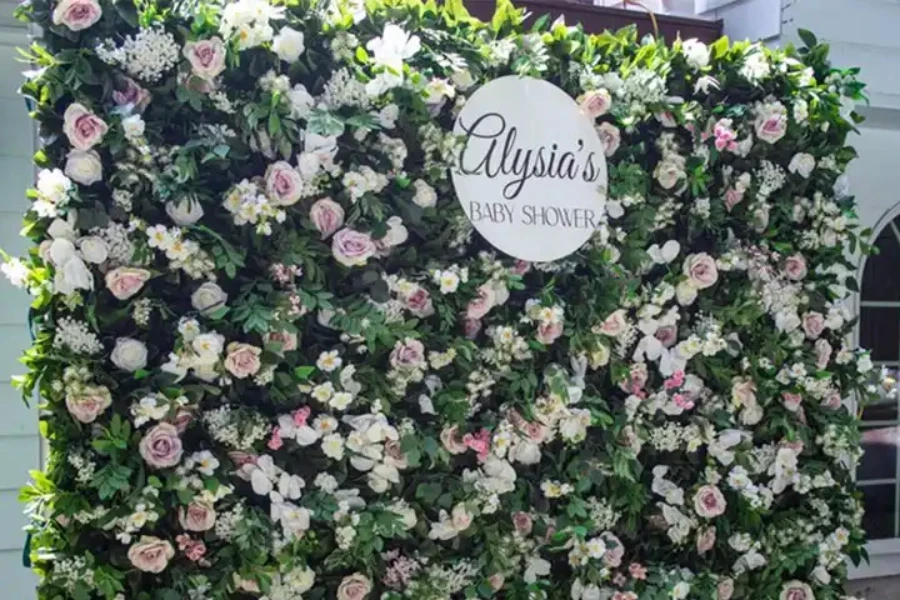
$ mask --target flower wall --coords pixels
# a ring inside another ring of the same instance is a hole
[[[29,53],[36,66],[22,89],[33,100],[43,142],[24,232],[36,245],[25,259],[6,258],[4,274],[33,294],[33,343],[20,384],[27,399],[39,396],[50,460],[22,494],[32,516],[31,558],[40,576],[39,599],[111,600],[563,598],[578,600],[826,600],[840,598],[847,558],[862,556],[861,505],[851,479],[860,448],[855,416],[844,401],[864,390],[871,360],[848,343],[855,320],[841,301],[854,289],[852,253],[867,251],[842,174],[855,152],[845,144],[863,88],[852,71],[831,68],[825,47],[804,31],[806,49],[778,51],[747,43],[637,40],[633,31],[590,36],[563,23],[522,25],[523,16],[504,1],[489,25],[471,19],[457,0],[439,7],[410,0],[351,2],[26,0],[17,13],[43,30]],[[544,78],[570,93],[595,122],[610,166],[607,213],[590,242],[575,254],[551,264],[528,264],[497,253],[471,229],[448,176],[461,141],[450,134],[455,114],[480,83],[509,73]]]

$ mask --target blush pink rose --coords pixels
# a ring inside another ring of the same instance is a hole
[[[816,367],[821,370],[826,368],[830,360],[833,350],[831,345],[826,339],[818,339],[815,345],[816,359]]]
[[[467,319],[463,321],[464,330],[464,334],[467,339],[474,339],[478,334],[481,331],[482,323],[480,320],[471,319]]]
[[[105,283],[110,292],[119,300],[126,300],[132,297],[140,291],[151,276],[151,272],[145,269],[129,267],[119,267],[107,273],[105,277]]]
[[[266,171],[265,178],[266,190],[269,197],[279,206],[291,206],[301,199],[304,184],[300,173],[285,161],[280,161],[270,165]]]
[[[725,201],[724,201],[726,208],[729,212],[738,204],[743,200],[744,191],[732,187],[726,190],[725,197]]]
[[[90,27],[99,21],[102,15],[102,10],[98,0],[61,0],[54,9],[52,15],[52,21],[54,25],[62,25],[73,31],[80,31]]]
[[[131,546],[128,551],[128,557],[132,565],[140,571],[157,574],[164,571],[175,554],[174,548],[170,542],[151,536],[144,536],[136,543]]]
[[[390,363],[393,368],[410,370],[415,369],[420,369],[426,366],[424,345],[418,340],[407,338],[405,340],[397,342],[390,355]]]
[[[404,298],[407,308],[414,316],[421,317],[427,317],[434,314],[434,309],[432,300],[428,291],[422,287],[418,287],[411,293]]]
[[[779,600],[815,600],[815,597],[811,588],[808,584],[795,580],[785,584],[779,597]]]
[[[517,259],[514,264],[510,269],[511,273],[518,275],[523,275],[529,272],[532,266],[531,262],[519,259]]]
[[[130,106],[132,111],[136,113],[143,113],[150,101],[151,97],[150,92],[142,87],[136,82],[129,78],[124,78],[123,84],[122,88],[113,92],[113,99],[117,106]]]
[[[694,506],[695,510],[699,516],[709,519],[722,515],[725,511],[727,504],[722,492],[715,485],[703,485],[697,492],[694,497]]]
[[[184,44],[183,53],[190,63],[194,75],[208,82],[212,81],[225,69],[226,55],[226,47],[222,39],[216,36],[207,40],[191,41]]]
[[[185,530],[195,532],[202,532],[210,530],[214,525],[217,517],[216,512],[211,505],[205,502],[197,501],[192,501],[187,508],[179,508],[179,523]]]
[[[466,453],[469,447],[464,442],[457,426],[451,426],[442,430],[440,437],[442,444],[446,450],[452,454],[456,455]]]
[[[696,546],[698,554],[703,555],[714,547],[716,540],[716,529],[713,527],[709,527],[697,531]]]
[[[368,259],[374,255],[377,249],[375,244],[370,235],[347,228],[343,228],[334,235],[332,242],[332,253],[335,259],[340,263],[348,267],[365,265]]]
[[[623,334],[628,328],[628,324],[625,309],[620,309],[615,311],[606,318],[600,328],[600,333],[612,337],[617,337]]]
[[[149,465],[154,468],[165,468],[175,466],[180,462],[183,452],[182,442],[177,429],[174,425],[167,423],[160,423],[146,434],[139,444],[140,454]]]
[[[610,123],[604,122],[597,127],[596,130],[604,147],[605,156],[609,157],[613,156],[620,146],[621,140],[621,135],[619,129]]]
[[[322,198],[314,203],[310,209],[309,217],[315,227],[321,235],[321,239],[326,239],[337,231],[344,224],[345,213],[341,205],[330,198]]]
[[[666,348],[672,347],[677,341],[678,333],[678,329],[676,325],[668,325],[666,326],[662,326],[657,329],[655,336],[662,344]]]
[[[683,267],[684,276],[687,276],[689,281],[694,288],[700,290],[708,288],[714,285],[718,279],[718,273],[715,261],[712,257],[705,253],[687,255]]]
[[[592,119],[595,119],[607,113],[611,107],[612,99],[608,90],[604,89],[599,89],[587,92],[579,98],[579,103],[582,113]]]
[[[274,331],[272,332],[268,332],[264,337],[264,344],[275,343],[280,344],[280,352],[289,352],[298,349],[298,337],[295,333],[284,331]]]
[[[194,420],[194,416],[189,410],[179,410],[176,414],[172,422],[179,434],[183,434]]]
[[[798,394],[786,392],[782,392],[782,403],[786,409],[792,412],[796,412],[799,408],[802,402],[802,396]]]
[[[532,532],[533,526],[533,522],[531,517],[528,513],[521,511],[517,511],[512,516],[512,521],[516,532],[524,536],[528,536]]]
[[[779,103],[775,103],[767,106],[759,113],[755,122],[755,129],[758,138],[768,143],[773,144],[783,138],[786,133],[788,122],[787,112],[784,106]]]
[[[807,265],[803,255],[796,254],[786,258],[784,266],[784,274],[790,279],[794,281],[799,281],[805,278],[807,274]]]
[[[734,592],[734,583],[732,579],[726,578],[718,583],[717,588],[717,600],[731,600]]]
[[[64,114],[64,121],[63,130],[73,148],[83,151],[89,150],[101,142],[109,126],[102,120],[80,103],[72,103],[67,108]]]
[[[339,585],[337,592],[337,600],[363,600],[368,596],[372,589],[372,583],[367,577],[360,573],[355,573],[344,578]]]
[[[261,369],[261,363],[260,359],[261,349],[252,345],[243,343],[231,342],[226,349],[227,353],[224,362],[225,369],[238,379],[244,379],[254,375]]]
[[[77,394],[66,394],[66,406],[71,415],[77,420],[82,423],[91,423],[111,405],[111,395],[108,389],[104,386],[86,386]]]
[[[813,311],[804,315],[802,319],[802,327],[808,339],[817,339],[823,332],[825,328],[825,320],[823,315],[817,312]]]
[[[541,343],[545,345],[549,345],[553,343],[562,335],[564,327],[563,322],[549,322],[545,323],[539,323],[536,334],[536,339]]]
[[[843,401],[840,392],[832,392],[822,401],[821,405],[825,408],[832,410],[837,410],[841,406]]]
[[[613,568],[617,568],[621,565],[625,550],[624,545],[619,538],[610,532],[605,532],[600,536],[606,544],[607,549],[603,557],[603,561],[606,566]]]
[[[494,290],[490,284],[484,284],[478,288],[477,296],[468,304],[465,317],[468,319],[478,320],[483,318],[494,307],[496,300]]]

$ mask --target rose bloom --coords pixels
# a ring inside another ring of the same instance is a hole
[[[175,553],[174,549],[171,543],[156,537],[150,536],[143,536],[140,541],[132,545],[128,551],[128,557],[132,565],[140,571],[157,574],[164,571]]]
[[[463,323],[464,330],[464,334],[467,339],[474,339],[478,334],[481,330],[482,324],[480,320],[465,319]]]
[[[142,87],[132,79],[125,77],[121,88],[113,92],[113,101],[119,106],[131,106],[132,112],[139,113],[143,113],[150,101],[151,97],[150,92]]]
[[[63,130],[73,148],[83,151],[89,150],[102,141],[108,127],[106,123],[80,103],[72,103],[67,108],[64,114],[64,121]]]
[[[330,198],[322,198],[314,203],[310,209],[309,217],[311,221],[320,234],[322,239],[326,239],[337,231],[344,224],[345,213],[341,205]]]
[[[335,234],[332,241],[332,253],[335,259],[340,263],[348,267],[365,265],[368,259],[374,255],[377,249],[375,244],[370,235],[353,230],[348,228],[344,228]]]
[[[193,74],[206,81],[211,82],[225,69],[226,47],[222,39],[217,36],[207,40],[191,41],[184,44],[183,53],[191,65]]]
[[[787,113],[785,107],[779,103],[766,106],[757,117],[755,124],[756,133],[758,138],[768,143],[773,144],[777,142],[784,137],[787,129],[788,121]]]
[[[659,327],[654,335],[662,344],[666,348],[670,348],[677,342],[678,330],[677,325],[668,325],[666,326]]]
[[[531,516],[527,513],[521,511],[517,511],[512,516],[512,521],[516,532],[524,536],[530,535],[533,527],[533,522]]]
[[[587,92],[582,96],[578,100],[582,113],[592,119],[595,119],[607,113],[610,108],[612,101],[610,93],[605,89],[599,89]]]
[[[564,327],[563,322],[557,322],[555,323],[542,323],[538,325],[536,336],[537,341],[548,346],[553,343],[562,335]]]
[[[785,584],[779,597],[779,600],[815,600],[815,597],[811,588],[809,585],[803,582],[794,580]]]
[[[75,419],[82,423],[91,423],[111,405],[111,395],[108,389],[104,386],[85,386],[79,394],[66,394],[66,405],[69,412]]]
[[[744,195],[744,191],[740,190],[736,188],[729,188],[725,194],[725,201],[724,201],[726,208],[729,212],[738,204],[743,200]]]
[[[833,350],[831,345],[826,339],[818,339],[815,345],[816,357],[816,367],[819,369],[825,369],[829,363]]]
[[[465,317],[468,319],[472,319],[476,320],[481,319],[494,307],[496,299],[494,291],[490,284],[484,284],[478,288],[478,295],[468,304]]]
[[[705,253],[693,254],[686,257],[683,267],[684,274],[688,279],[693,287],[699,290],[707,289],[715,284],[718,279],[718,273],[715,261],[712,257]]]
[[[790,280],[799,281],[806,277],[808,271],[806,262],[803,256],[798,253],[787,258],[784,265],[784,273]]]
[[[243,379],[256,374],[261,369],[261,363],[259,357],[261,353],[261,349],[252,345],[243,343],[232,342],[227,348],[227,354],[224,363],[226,370],[238,379]]]
[[[802,397],[800,394],[796,394],[787,392],[782,392],[782,403],[786,409],[792,412],[796,412],[799,408],[802,401]]]
[[[724,513],[727,505],[727,503],[721,491],[715,485],[703,485],[697,492],[694,497],[694,506],[698,515],[707,519],[716,517]]]
[[[298,349],[298,335],[292,332],[282,331],[273,331],[267,333],[264,337],[264,343],[267,344],[273,343],[280,344],[280,352],[289,352]]]
[[[175,466],[180,462],[183,452],[182,442],[175,426],[168,423],[160,423],[148,432],[141,441],[139,445],[140,454],[149,465],[154,468],[163,468]]]
[[[270,165],[267,170],[265,176],[266,192],[275,204],[281,206],[290,206],[298,202],[301,198],[304,184],[300,173],[285,161],[280,161]]]
[[[183,507],[179,509],[179,523],[185,530],[195,532],[202,532],[210,530],[215,524],[217,515],[212,506],[208,503],[195,500],[189,504],[186,509]]]
[[[713,526],[703,529],[697,531],[696,546],[698,554],[704,554],[714,547],[716,539],[716,530]]]
[[[205,315],[209,315],[225,305],[228,299],[228,294],[217,284],[209,281],[204,283],[196,290],[191,294],[191,304],[194,309]]]
[[[54,9],[52,15],[52,21],[54,25],[63,25],[72,31],[80,31],[90,27],[100,20],[102,13],[101,6],[97,0],[61,0]]]
[[[646,579],[647,573],[647,569],[642,565],[638,563],[630,563],[629,566],[629,573],[631,577],[637,580],[642,580]]]
[[[458,427],[452,426],[442,430],[440,437],[442,444],[446,450],[452,454],[456,455],[465,453],[469,448],[463,443]]]
[[[74,149],[67,154],[64,172],[71,179],[83,185],[89,186],[101,180],[103,176],[102,160],[96,150],[82,151]]]
[[[604,122],[597,127],[596,130],[604,147],[605,155],[610,158],[619,148],[621,140],[621,135],[619,129],[610,123]]]
[[[473,520],[473,515],[469,512],[464,504],[461,503],[454,506],[451,512],[451,518],[454,529],[458,532],[465,531],[470,527]]]
[[[625,332],[628,328],[628,324],[626,316],[626,311],[623,309],[619,309],[608,316],[604,321],[600,329],[600,332],[611,337],[617,337]]]
[[[190,560],[195,562],[198,561],[205,556],[207,549],[203,541],[197,540],[189,544],[185,549],[185,556]]]
[[[808,339],[816,339],[822,334],[825,328],[825,320],[823,315],[814,311],[804,315],[802,319],[802,327]]]
[[[423,344],[415,339],[407,338],[401,342],[399,340],[390,354],[390,363],[393,368],[398,369],[409,369],[424,368],[426,364],[425,357],[425,350]]]
[[[621,564],[624,556],[625,548],[620,539],[611,532],[605,532],[600,536],[606,544],[607,549],[603,557],[603,561],[606,566],[613,568],[618,568]]]
[[[745,407],[756,405],[756,383],[751,379],[746,379],[736,378],[733,383],[731,393],[732,401],[737,405]]]
[[[372,585],[369,579],[361,573],[354,573],[354,574],[344,577],[339,586],[337,592],[337,600],[363,600],[368,596],[372,589]]]
[[[151,277],[151,272],[145,269],[129,267],[120,267],[107,273],[105,277],[105,283],[110,292],[119,300],[126,300],[137,294]]]
[[[141,341],[131,338],[118,338],[115,346],[111,354],[111,361],[119,368],[125,371],[134,372],[144,368],[147,364],[148,351],[146,345]]]
[[[434,307],[428,291],[421,287],[420,287],[404,298],[407,308],[414,316],[421,317],[427,317],[434,314]]]
[[[717,587],[717,600],[731,600],[734,592],[734,583],[732,579],[728,578],[720,581]]]

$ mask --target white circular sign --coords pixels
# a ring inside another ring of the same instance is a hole
[[[507,76],[492,81],[479,88],[466,102],[455,123],[454,133],[466,137],[452,174],[454,186],[465,213],[477,231],[499,250],[516,258],[537,262],[554,261],[575,252],[592,236],[604,212],[607,187],[607,169],[603,145],[590,119],[583,115],[574,99],[553,84],[538,79]]]

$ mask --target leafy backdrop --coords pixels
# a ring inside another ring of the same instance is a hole
[[[365,2],[140,0],[25,0],[17,14],[42,28],[23,93],[34,99],[43,142],[24,232],[36,245],[27,258],[7,258],[2,271],[35,296],[31,316],[35,337],[20,384],[27,399],[39,394],[50,461],[22,494],[32,518],[31,558],[40,576],[39,599],[105,600],[558,598],[620,600],[837,599],[846,576],[845,558],[862,556],[861,505],[850,476],[860,451],[856,420],[844,401],[865,389],[870,357],[846,343],[856,321],[841,301],[854,288],[852,253],[868,250],[842,176],[855,151],[845,145],[863,91],[854,71],[831,68],[826,47],[804,32],[805,49],[773,50],[751,43],[637,40],[634,30],[594,35],[546,18],[525,29],[521,12],[504,0],[489,25],[470,18],[459,1],[371,0]],[[545,78],[570,93],[596,124],[609,160],[609,209],[591,241],[564,261],[532,265],[498,254],[471,230],[448,178],[459,140],[450,135],[455,114],[480,83],[508,74]]]

